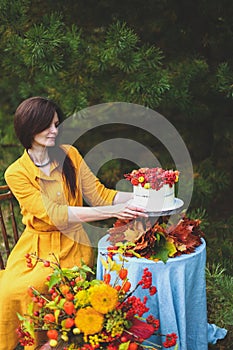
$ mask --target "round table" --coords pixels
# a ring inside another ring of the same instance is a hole
[[[141,278],[144,268],[147,267],[152,274],[152,284],[156,286],[157,292],[156,296],[148,298],[147,305],[150,310],[145,316],[152,314],[160,320],[160,333],[165,334],[175,332],[178,336],[178,350],[208,350],[208,342],[215,343],[216,339],[210,339],[214,335],[209,335],[208,332],[206,294],[205,272],[206,260],[206,243],[202,238],[202,244],[196,248],[195,252],[190,254],[184,254],[178,257],[168,259],[165,264],[161,261],[155,262],[144,258],[128,257],[125,266],[128,270],[128,276],[133,288]],[[106,235],[98,242],[97,279],[103,279],[104,270],[100,258],[106,255],[107,249],[111,242],[107,241],[108,235]],[[164,338],[153,336],[150,340],[160,345]],[[134,295],[140,297],[145,295],[145,290],[138,288]],[[217,335],[223,339],[227,330],[223,330],[223,333]],[[115,255],[113,260],[118,260],[117,255]]]

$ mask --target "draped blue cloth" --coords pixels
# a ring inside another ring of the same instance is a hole
[[[133,288],[139,281],[143,274],[143,270],[147,267],[152,274],[152,284],[156,286],[157,290],[157,294],[151,298],[148,293],[148,298],[147,305],[150,309],[148,313],[143,315],[146,317],[151,314],[160,320],[160,327],[159,331],[161,334],[176,333],[178,336],[178,350],[208,350],[208,342],[215,344],[217,340],[225,337],[227,330],[208,323],[207,318],[206,288],[205,277],[206,255],[206,243],[202,239],[202,244],[196,248],[195,252],[190,254],[184,254],[178,257],[168,259],[166,264],[161,261],[155,262],[147,259],[134,257],[128,258],[125,266],[128,270],[128,276]],[[110,245],[106,235],[98,242],[97,279],[103,279],[104,269],[100,259],[107,251],[107,247]],[[139,287],[133,295],[142,298],[149,292]],[[153,336],[149,340],[161,345],[165,338],[158,336]],[[114,260],[118,261],[117,255],[115,255]]]

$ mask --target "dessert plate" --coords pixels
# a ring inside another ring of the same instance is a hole
[[[184,204],[183,200],[179,199],[180,198],[175,198],[174,201],[174,206],[172,207],[166,208],[162,208],[161,211],[153,211],[147,212],[148,216],[161,216],[172,215],[180,212],[180,210]]]

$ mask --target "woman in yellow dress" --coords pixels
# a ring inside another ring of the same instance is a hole
[[[19,324],[17,313],[24,314],[30,301],[27,290],[31,285],[42,291],[45,289],[44,281],[49,272],[41,264],[34,261],[30,267],[27,266],[25,257],[26,253],[35,253],[41,258],[51,260],[51,253],[55,254],[62,267],[71,267],[79,264],[82,260],[91,267],[93,263],[93,254],[91,245],[88,237],[82,226],[82,222],[88,222],[111,218],[132,219],[138,216],[146,216],[142,209],[130,205],[131,193],[121,192],[106,188],[91,171],[75,147],[68,145],[59,145],[58,128],[63,119],[63,113],[54,102],[42,97],[32,97],[22,102],[16,110],[14,122],[16,134],[25,149],[22,156],[9,166],[5,174],[6,181],[20,205],[25,229],[9,257],[5,270],[1,271],[0,280],[0,350],[13,350],[18,342],[16,330]],[[25,349],[35,349],[38,345],[43,343],[43,335],[39,334],[35,345],[25,347]],[[91,203],[91,207],[83,206],[83,197]]]

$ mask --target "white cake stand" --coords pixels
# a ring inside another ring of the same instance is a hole
[[[149,217],[155,217],[164,216],[173,215],[179,213],[181,211],[184,204],[183,200],[179,199],[180,198],[175,198],[174,201],[174,206],[172,207],[166,208],[162,208],[161,211],[150,211],[145,213],[147,213]]]

